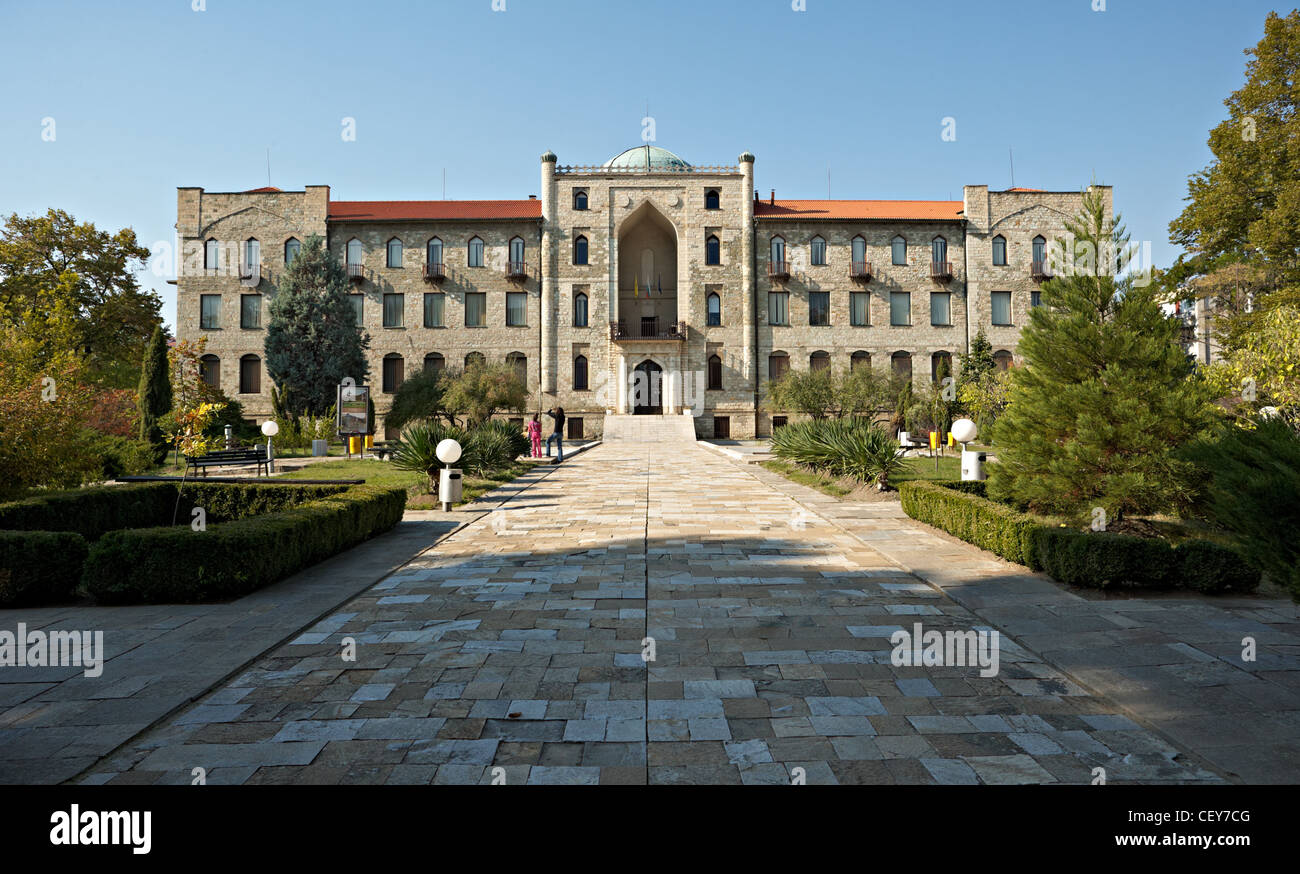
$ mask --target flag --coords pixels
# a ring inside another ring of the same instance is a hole
[[[634,277],[634,297],[639,297],[639,276]]]
[[[658,277],[658,288],[657,293],[662,296],[663,293],[662,288],[662,280],[661,273]]]

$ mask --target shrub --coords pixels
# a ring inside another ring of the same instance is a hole
[[[123,476],[143,474],[155,465],[155,447],[146,441],[118,436],[99,435],[94,439],[93,450],[101,459],[102,465],[99,478],[108,480]]]
[[[13,607],[53,603],[71,599],[75,592],[88,551],[86,540],[75,533],[44,531],[0,531],[0,606]]]
[[[186,526],[111,531],[94,544],[85,562],[82,583],[101,603],[188,603],[235,598],[261,588],[395,526],[404,514],[406,490],[358,485],[279,512],[239,519],[196,533]]]
[[[945,531],[959,538],[996,554],[1005,559],[1037,570],[1041,568],[1033,535],[1042,526],[1033,518],[1010,507],[986,499],[973,490],[949,488],[943,484],[925,481],[915,481],[900,484],[900,497],[903,510],[910,517]]]
[[[866,419],[816,419],[790,424],[776,431],[772,439],[772,450],[777,457],[825,471],[835,475],[852,477],[862,482],[874,482],[882,488],[887,487],[889,479],[904,463],[898,454],[898,445],[884,428]]]
[[[1175,588],[1178,583],[1177,563],[1172,560],[1172,547],[1162,540],[1105,533],[1086,533],[1073,529],[1041,526],[1033,533],[1035,548],[1043,570],[1059,582],[1087,588]]]
[[[443,439],[454,439],[461,443],[463,451],[468,443],[466,432],[457,427],[437,422],[420,422],[406,428],[402,433],[401,438],[392,445],[392,465],[398,469],[424,473],[428,478],[430,491],[436,494],[438,485],[438,473],[444,465],[436,456],[436,447]]]
[[[510,453],[509,461],[513,461],[520,456],[528,454],[531,448],[528,437],[521,428],[507,421],[494,419],[487,422],[475,429],[475,433],[482,432],[499,432],[509,441]]]
[[[1194,540],[1179,545],[1175,551],[1179,559],[1179,581],[1183,587],[1202,592],[1252,592],[1259,586],[1260,572],[1242,559],[1236,552],[1214,543],[1202,540]]]

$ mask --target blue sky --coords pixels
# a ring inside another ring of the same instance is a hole
[[[147,2],[3,2],[0,41],[6,84],[0,119],[0,212],[30,214],[55,205],[103,228],[133,227],[145,246],[174,239],[176,186],[238,191],[267,184],[267,148],[273,185],[330,184],[336,199],[423,199],[448,198],[525,197],[538,191],[538,155],[552,148],[564,163],[597,163],[638,142],[648,102],[659,144],[695,164],[732,163],[743,149],[756,154],[756,184],[765,195],[817,198],[836,198],[960,199],[963,184],[1010,185],[1008,149],[1013,148],[1017,186],[1074,190],[1094,179],[1115,186],[1115,200],[1135,241],[1151,240],[1154,263],[1165,267],[1177,254],[1166,227],[1181,209],[1188,175],[1208,163],[1207,133],[1226,113],[1222,100],[1244,80],[1245,49],[1259,41],[1270,4],[1251,0],[1106,0],[1104,12],[1093,11],[1094,0],[809,1],[800,13],[786,0],[496,0],[426,0],[422,2],[253,2],[249,0],[151,0]],[[174,319],[174,288],[147,270],[141,280],[162,293],[167,323]],[[940,139],[945,117],[956,120],[956,141]],[[343,118],[355,118],[356,140],[341,138]],[[54,120],[54,141],[42,139],[47,117]]]

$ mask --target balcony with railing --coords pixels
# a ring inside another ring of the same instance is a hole
[[[239,270],[240,285],[247,287],[255,287],[259,285],[261,281],[261,276],[260,263],[241,263]]]
[[[427,281],[436,283],[441,281],[446,277],[443,263],[426,263],[423,268],[423,278]]]
[[[952,279],[953,273],[951,262],[942,262],[934,261],[931,265],[931,269],[930,274],[932,279],[942,282],[946,282]]]
[[[353,282],[360,282],[364,280],[364,268],[362,264],[356,263],[347,263],[346,269],[349,280]]]
[[[768,266],[768,275],[770,279],[774,279],[780,281],[785,281],[789,279],[791,271],[790,268],[790,262],[785,260],[769,261]]]
[[[527,265],[525,261],[512,261],[507,262],[506,273],[507,278],[514,280],[521,280],[527,278]]]
[[[872,263],[863,261],[855,261],[851,263],[848,274],[851,279],[857,281],[869,281],[872,277]]]
[[[642,317],[638,323],[629,328],[625,321],[611,321],[610,326],[610,340],[615,341],[681,341],[686,339],[687,329],[685,322],[664,324],[656,317]]]
[[[1054,275],[1048,261],[1044,260],[1034,260],[1031,264],[1031,277],[1036,281],[1041,282],[1050,278]]]

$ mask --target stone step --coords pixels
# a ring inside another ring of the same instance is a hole
[[[696,437],[694,417],[687,415],[627,415],[605,414],[602,440],[609,441],[648,442],[674,444],[695,443]]]

